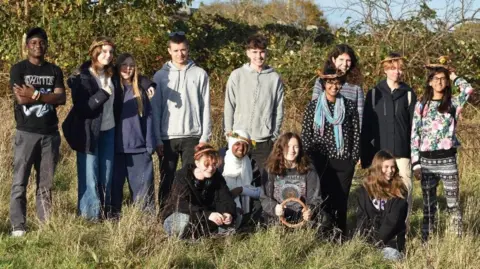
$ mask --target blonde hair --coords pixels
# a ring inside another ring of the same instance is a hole
[[[124,61],[129,58],[131,58],[135,65],[134,69],[133,78],[131,78],[131,82],[134,95],[135,98],[137,103],[138,111],[138,113],[142,118],[144,109],[143,104],[143,98],[140,87],[139,88],[138,73],[138,68],[135,61],[134,57],[130,54],[128,53],[124,53],[120,55],[119,55],[116,62],[116,65],[119,78],[122,80],[120,72],[121,66]],[[120,83],[122,89],[124,92],[124,87],[123,83]]]

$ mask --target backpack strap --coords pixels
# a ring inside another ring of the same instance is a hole
[[[375,110],[375,103],[376,99],[375,96],[376,88],[375,86],[372,90],[372,109]]]

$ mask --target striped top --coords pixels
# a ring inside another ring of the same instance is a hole
[[[357,106],[359,117],[360,122],[360,126],[362,126],[362,122],[364,106],[364,93],[360,86],[352,84],[346,83],[345,83],[340,90],[340,93],[346,98],[353,101]],[[313,100],[314,100],[318,98],[321,92],[323,92],[323,89],[320,78],[317,78],[317,79],[313,88],[312,99]]]

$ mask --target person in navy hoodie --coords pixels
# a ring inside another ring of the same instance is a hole
[[[121,88],[122,102],[118,102],[114,108],[117,126],[116,128],[115,143],[114,174],[112,184],[112,216],[116,217],[120,214],[123,200],[123,188],[127,178],[129,187],[133,202],[146,212],[155,213],[153,170],[152,154],[155,150],[156,142],[153,130],[152,113],[149,97],[156,85],[151,81],[143,76],[139,75],[136,63],[134,58],[131,54],[125,53],[117,57],[116,70],[113,79],[116,88]]]

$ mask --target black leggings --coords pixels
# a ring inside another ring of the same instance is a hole
[[[355,170],[355,165],[352,160],[327,159],[321,157],[313,158],[313,162],[316,170],[320,177],[321,193],[323,201],[323,211],[328,215],[332,225],[340,229],[343,236],[346,236],[347,221],[348,199],[353,177]]]

